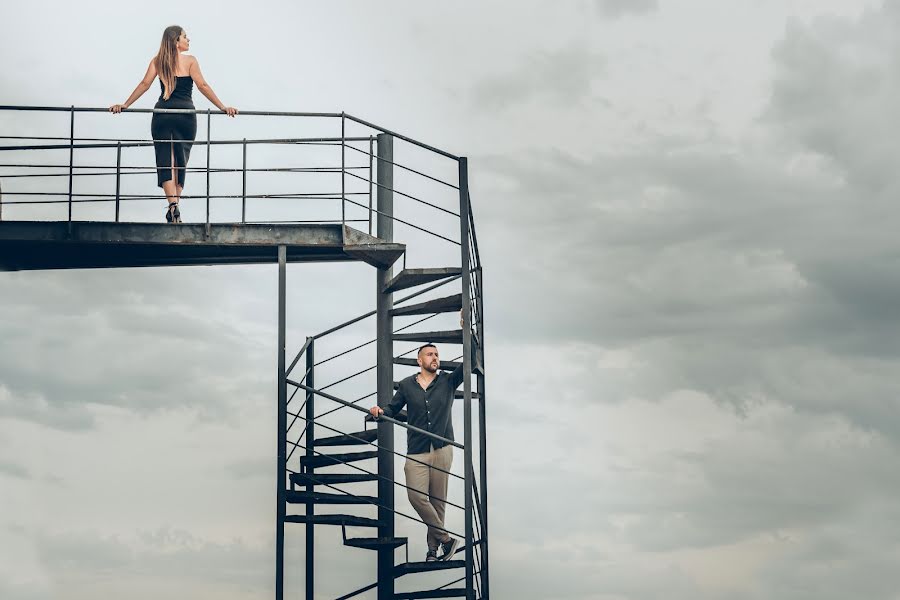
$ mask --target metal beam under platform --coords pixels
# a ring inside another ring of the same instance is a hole
[[[177,224],[86,222],[0,221],[0,271],[95,268],[278,263],[278,246],[286,246],[288,262],[361,261],[383,269],[391,265],[405,252],[405,245],[387,242],[341,224]]]

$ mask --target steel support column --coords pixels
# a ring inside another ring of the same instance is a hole
[[[286,246],[280,245],[278,249],[278,321],[277,424],[277,453],[276,494],[277,498],[276,539],[276,571],[275,594],[276,600],[284,600],[284,529],[286,509],[285,498],[286,484],[286,461],[287,393],[286,360]]]
[[[392,277],[392,268],[377,270],[376,287],[377,404],[382,407],[388,406],[393,394],[393,365],[392,320],[390,313],[393,305],[392,294],[382,291]],[[391,510],[394,506],[394,432],[392,423],[381,421],[378,425],[378,475],[379,521],[378,536],[383,538],[394,537],[394,514]],[[377,237],[385,241],[393,241],[393,200],[392,196],[393,182],[393,138],[387,134],[377,135],[377,151],[378,155],[377,174],[378,189],[377,194]],[[385,547],[378,550],[378,600],[392,600],[394,593],[394,548]]]
[[[463,365],[464,419],[465,527],[466,543],[469,547],[465,557],[465,576],[467,599],[474,600],[474,548],[470,545],[474,541],[473,528],[473,481],[474,477],[472,459],[472,396],[471,375],[472,371],[471,350],[472,346],[471,323],[472,313],[470,299],[471,282],[469,252],[469,222],[468,181],[467,158],[461,157],[459,161],[460,226],[461,260],[462,273],[463,347]]]
[[[481,569],[480,578],[482,599],[489,600],[489,555],[488,532],[488,511],[486,439],[485,376],[480,374],[476,378],[479,397],[479,427],[480,441],[479,445],[480,463],[480,476],[479,485],[481,512]],[[480,331],[481,339],[485,339]],[[482,367],[484,367],[484,359],[482,359]]]
[[[486,416],[486,393],[485,376],[486,370],[484,321],[483,304],[482,270],[479,266],[475,272],[478,294],[478,313],[480,321],[478,325],[478,334],[482,344],[480,357],[481,361],[481,372],[477,375],[476,379],[479,402],[479,442],[480,476],[481,532],[481,597],[485,600],[489,600],[489,554],[488,531],[488,492]]]
[[[306,539],[306,600],[314,600],[314,523],[307,523],[305,531]],[[306,457],[314,457],[314,442],[315,438],[314,427],[314,420],[315,416],[314,407],[315,394],[311,391],[306,391],[306,423],[305,435]],[[315,342],[310,339],[306,355],[306,361],[307,373],[305,383],[309,388],[315,388],[314,370],[315,360],[314,350]],[[310,502],[306,504],[306,515],[314,515],[314,503]],[[314,490],[314,484],[311,482],[306,485],[306,491],[311,495]],[[315,470],[313,466],[309,466],[306,471],[311,473]]]

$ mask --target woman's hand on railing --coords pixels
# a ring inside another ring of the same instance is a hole
[[[229,116],[233,118],[234,117],[239,113],[238,109],[237,109],[233,107],[225,107],[221,109],[221,110],[227,114]]]
[[[126,109],[127,109],[127,106],[123,104],[115,104],[109,107],[109,111],[113,113],[113,114],[117,114]]]
[[[373,406],[369,411],[373,418],[377,419],[378,418],[383,414],[384,414],[384,410],[381,408],[377,406]]]

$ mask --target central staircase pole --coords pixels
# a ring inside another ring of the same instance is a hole
[[[390,312],[393,306],[391,294],[383,291],[392,276],[392,268],[377,269],[376,333],[377,345],[377,404],[381,407],[388,406],[393,394],[393,365],[392,320]],[[378,515],[378,536],[382,538],[394,537],[395,520],[392,510],[394,506],[394,431],[391,423],[381,420],[378,424],[378,496],[379,500]],[[393,241],[393,136],[381,133],[377,138],[377,211],[377,237],[386,242]],[[387,545],[379,548],[377,561],[378,581],[378,600],[392,600],[394,596],[394,548]]]
[[[276,600],[282,600],[284,596],[284,530],[286,510],[285,498],[286,484],[286,429],[287,387],[285,351],[286,345],[285,327],[286,323],[286,246],[280,245],[278,249],[278,362],[277,419],[278,423],[277,446],[277,474],[276,478],[277,494],[276,543],[276,571],[275,594]]]

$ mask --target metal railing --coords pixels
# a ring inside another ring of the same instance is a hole
[[[389,134],[418,148],[445,158],[459,159],[452,154],[342,112],[243,111],[237,119],[256,117],[298,120],[322,120],[339,122],[339,130],[332,135],[226,139],[212,137],[212,120],[226,115],[222,111],[190,109],[125,109],[116,119],[125,115],[184,114],[206,117],[205,134],[193,140],[105,136],[76,136],[77,114],[108,114],[108,109],[96,107],[22,106],[0,105],[0,117],[12,113],[63,113],[69,116],[66,135],[0,135],[0,220],[22,220],[28,207],[66,207],[66,222],[72,223],[78,209],[91,205],[109,205],[113,208],[111,221],[120,222],[123,205],[166,198],[162,192],[124,193],[123,182],[157,173],[158,165],[125,165],[134,153],[155,145],[185,142],[205,149],[203,166],[174,166],[174,170],[203,175],[202,191],[183,194],[181,199],[205,201],[205,221],[208,226],[212,221],[213,202],[240,199],[240,217],[226,222],[272,223],[272,219],[247,219],[248,200],[285,200],[327,202],[340,200],[340,214],[327,218],[280,220],[281,223],[366,223],[365,230],[371,235],[373,218],[379,213],[373,206],[373,195],[379,186],[373,177],[373,163],[380,160],[373,151],[376,133]],[[340,148],[340,164],[320,166],[247,167],[248,157],[253,146],[311,146]],[[247,174],[283,173],[339,176],[328,191],[248,192]],[[240,166],[213,166],[212,147],[241,146]],[[212,193],[211,187],[212,174],[241,173],[241,186],[230,193]],[[20,189],[14,184],[23,181],[46,183],[58,179],[66,180],[66,189],[53,191]],[[427,225],[392,215],[393,221],[454,244],[458,242],[431,230]],[[76,159],[84,152],[115,151],[106,164],[83,164]],[[454,184],[415,168],[392,161],[393,166],[452,189],[457,188]],[[103,191],[80,192],[76,188],[76,181],[112,179]],[[456,216],[455,212],[407,192],[394,189],[396,195]],[[364,127],[367,135],[348,135],[347,130],[351,124]],[[66,159],[40,160],[59,152],[66,152]],[[348,216],[352,208],[357,215],[366,214],[363,219]],[[25,160],[4,160],[10,156],[25,156]],[[350,162],[351,157],[364,158],[359,164]]]

